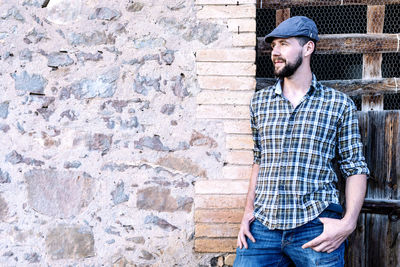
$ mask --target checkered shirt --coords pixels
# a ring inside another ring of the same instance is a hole
[[[341,172],[345,178],[358,174],[370,175],[362,151],[362,146],[355,105],[351,99],[345,94],[320,84],[313,75],[311,87],[295,109],[283,95],[279,80],[275,85],[256,91],[250,103],[251,126],[254,143],[254,163],[261,165],[257,179],[254,216],[270,229],[280,229],[284,230],[296,228],[314,219],[331,203],[339,203],[338,191],[335,185],[337,179],[332,162],[337,154]]]

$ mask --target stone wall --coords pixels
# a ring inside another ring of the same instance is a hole
[[[0,207],[0,265],[5,266],[113,266],[214,266],[232,263],[232,257],[222,253],[195,253],[195,240],[205,240],[195,234],[195,200],[201,212],[209,209],[208,195],[224,194],[220,184],[232,189],[245,185],[250,153],[247,119],[248,100],[254,87],[255,26],[242,18],[255,17],[255,1],[133,0],[2,0],[0,4]],[[242,24],[249,28],[241,35],[236,30]],[[227,176],[234,179],[223,182],[217,180]],[[212,244],[216,247],[222,239],[215,239]],[[233,193],[243,193],[242,187]],[[199,252],[219,251],[204,249]]]

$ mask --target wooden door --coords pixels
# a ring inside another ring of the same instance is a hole
[[[349,240],[351,245],[346,252],[346,266],[380,266],[400,266],[400,189],[398,188],[400,184],[400,111],[369,111],[367,112],[359,112],[359,120],[361,133],[365,151],[366,160],[371,173],[368,182],[368,189],[356,231],[350,236]]]

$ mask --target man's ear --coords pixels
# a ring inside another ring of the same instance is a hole
[[[305,56],[308,56],[312,54],[315,48],[315,45],[313,41],[310,41],[306,43],[305,46],[306,50],[305,52]]]

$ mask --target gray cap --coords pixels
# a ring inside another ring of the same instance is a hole
[[[314,21],[304,16],[295,16],[286,20],[281,23],[269,34],[265,36],[265,42],[271,42],[275,38],[287,38],[299,36],[304,36],[309,38],[315,41],[319,41],[318,32],[317,26]]]

